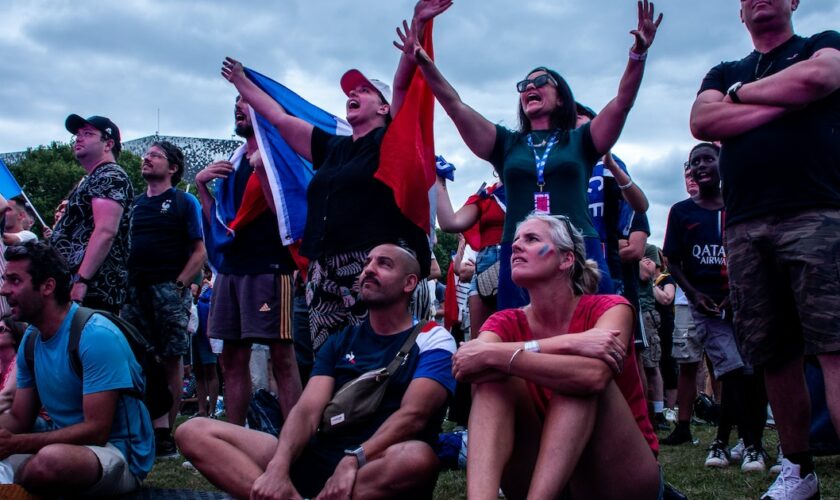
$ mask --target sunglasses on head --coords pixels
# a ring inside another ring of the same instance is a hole
[[[552,83],[556,88],[558,85],[554,78],[548,73],[544,73],[532,79],[525,79],[521,81],[516,84],[517,91],[521,93],[525,91],[529,84],[533,84],[535,88],[539,88],[544,86],[548,83]]]

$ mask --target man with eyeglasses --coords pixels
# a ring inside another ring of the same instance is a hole
[[[157,458],[175,458],[177,451],[171,432],[180,405],[183,373],[182,357],[188,353],[190,345],[187,329],[192,298],[189,286],[201,270],[206,258],[201,219],[201,208],[196,197],[176,188],[184,173],[184,155],[180,148],[167,141],[157,141],[150,145],[142,159],[141,172],[148,188],[135,199],[131,212],[131,248],[128,261],[129,283],[127,298],[121,313],[122,317],[133,323],[147,338],[161,358],[173,400],[170,412],[154,421]]]
[[[123,168],[116,163],[121,150],[120,131],[110,119],[100,116],[92,116],[86,119],[74,114],[65,119],[65,128],[74,135],[73,152],[88,176],[71,192],[65,214],[54,227],[50,242],[66,260],[73,274],[72,300],[91,307],[118,313],[125,299],[128,279],[127,261],[129,252],[129,209],[134,197],[132,185]]]
[[[726,225],[731,290],[737,331],[744,356],[755,365],[764,367],[767,389],[785,457],[781,475],[763,498],[807,498],[820,493],[808,440],[810,419],[809,400],[803,373],[803,355],[817,355],[826,382],[826,398],[835,428],[840,428],[840,311],[840,282],[837,278],[837,257],[840,253],[840,124],[840,33],[828,30],[806,38],[795,34],[791,17],[800,4],[800,0],[740,0],[740,16],[756,49],[740,61],[720,63],[705,76],[691,113],[691,130],[698,139],[722,141],[723,149],[720,167],[728,218]]]

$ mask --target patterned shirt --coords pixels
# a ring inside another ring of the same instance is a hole
[[[107,163],[99,166],[79,184],[69,197],[66,212],[54,228],[51,243],[66,260],[72,273],[76,273],[84,257],[94,226],[92,203],[93,199],[98,198],[113,200],[121,206],[123,211],[117,233],[107,257],[93,277],[87,291],[87,298],[102,300],[109,305],[120,306],[124,303],[128,278],[127,260],[129,255],[130,208],[134,197],[133,188],[129,179],[122,167],[115,163]]]

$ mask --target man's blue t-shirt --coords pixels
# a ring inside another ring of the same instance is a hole
[[[158,195],[150,197],[144,193],[135,198],[131,214],[131,247],[128,265],[132,284],[149,285],[175,280],[190,258],[194,242],[203,239],[201,208],[196,198],[188,193],[179,193],[174,187]]]
[[[34,353],[35,377],[26,361],[23,347],[19,349],[17,357],[17,383],[19,388],[35,387],[42,404],[58,429],[84,422],[82,396],[105,391],[127,389],[143,391],[145,382],[141,367],[137,362],[124,336],[115,325],[100,315],[93,315],[82,331],[79,346],[79,353],[83,369],[83,382],[71,368],[68,347],[71,320],[79,307],[74,303],[55,335],[46,341],[42,339],[36,342]],[[145,406],[138,399],[123,393],[118,400],[108,441],[120,450],[126,458],[132,473],[142,479],[152,468],[154,461],[154,440],[151,419]],[[20,345],[25,346],[29,337],[35,330],[35,326],[29,326]]]
[[[385,420],[399,409],[402,399],[411,381],[418,378],[428,378],[440,383],[451,396],[455,389],[455,381],[452,372],[452,356],[456,349],[455,340],[445,329],[430,321],[418,336],[405,364],[392,376],[382,402],[376,414],[370,421],[337,435],[319,436],[319,440],[333,441],[336,448],[357,446],[372,436]],[[363,324],[350,327],[329,338],[317,353],[311,376],[329,376],[335,379],[334,391],[338,391],[344,384],[366,372],[386,367],[394,358],[405,342],[413,327],[394,335],[385,336],[376,334],[367,319]],[[439,431],[445,408],[441,408],[439,412],[417,439],[433,443]]]

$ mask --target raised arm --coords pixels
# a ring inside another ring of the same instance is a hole
[[[479,219],[481,214],[477,205],[473,204],[463,206],[462,208],[455,212],[448,194],[445,178],[437,177],[437,217],[441,230],[448,233],[461,233],[475,224]]]
[[[619,165],[615,160],[612,154],[608,151],[604,156],[604,163],[611,173],[621,189],[623,197],[634,211],[643,213],[647,211],[649,207],[649,202],[645,194],[641,189]]]
[[[410,29],[407,21],[402,21],[405,32],[422,40],[424,35],[426,25],[429,21],[449,8],[453,4],[452,0],[420,0],[416,3]],[[395,117],[402,104],[416,69],[415,60],[403,53],[398,65],[393,82],[393,94],[390,109],[391,116]]]
[[[234,85],[244,100],[276,127],[278,131],[295,152],[311,162],[311,141],[313,125],[301,119],[288,114],[283,107],[255,84],[246,76],[242,64],[233,58],[226,57],[221,70],[222,76]]]
[[[404,53],[404,57],[412,58],[421,70],[435,97],[453,121],[463,140],[473,153],[481,159],[488,160],[492,153],[496,138],[496,132],[494,124],[463,102],[455,90],[443,76],[435,64],[424,51],[410,31],[404,34],[397,28],[397,34],[401,41],[393,44]]]
[[[638,5],[638,27],[630,32],[635,38],[635,42],[630,51],[630,57],[619,85],[618,93],[591,122],[590,128],[592,139],[596,149],[600,154],[604,154],[613,147],[621,133],[627,117],[634,104],[644,73],[645,60],[649,48],[653,42],[658,28],[663,18],[661,13],[654,21],[654,4],[646,0],[639,0]]]

